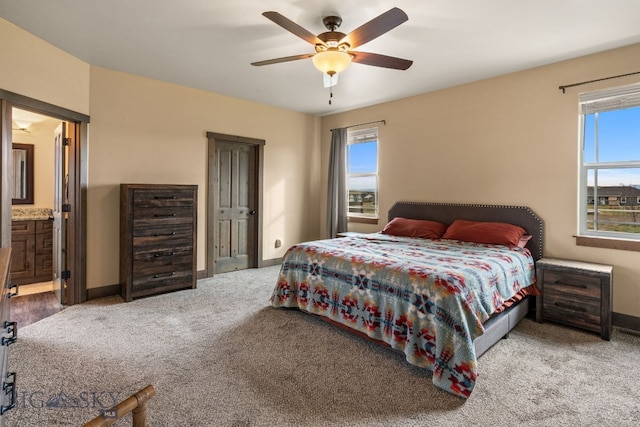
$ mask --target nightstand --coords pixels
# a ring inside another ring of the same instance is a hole
[[[543,258],[536,262],[537,285],[541,292],[536,301],[536,321],[541,322],[546,320],[600,333],[603,340],[610,340],[612,331],[612,286],[613,266],[561,259]]]

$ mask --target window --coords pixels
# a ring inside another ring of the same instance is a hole
[[[586,236],[636,240],[640,242],[640,83],[630,86],[595,92],[580,95],[581,163],[580,176],[580,235]]]
[[[346,174],[348,201],[348,217],[353,218],[378,219],[378,127],[359,130],[348,131],[348,137],[346,159]]]

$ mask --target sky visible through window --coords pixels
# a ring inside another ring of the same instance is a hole
[[[347,174],[373,173],[377,173],[377,141],[371,142],[348,144],[347,159]],[[350,180],[349,187],[351,190],[370,191],[375,191],[375,177],[359,177]]]
[[[585,121],[584,154],[584,163],[605,162],[640,161],[640,107],[629,108],[598,113],[597,121],[598,147],[597,154],[595,149],[596,119],[596,114],[588,114]],[[598,170],[598,186],[634,186],[640,188],[640,168],[611,168]],[[588,185],[593,185],[592,173]]]

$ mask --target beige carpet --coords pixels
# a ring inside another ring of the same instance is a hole
[[[541,325],[527,319],[479,360],[480,376],[471,399],[464,401],[434,387],[428,372],[408,365],[400,354],[372,344],[295,311],[271,309],[267,303],[276,279],[278,267],[219,275],[199,282],[198,288],[124,303],[118,298],[108,298],[70,307],[48,318],[20,329],[18,342],[10,347],[10,368],[18,373],[18,407],[5,414],[7,426],[78,426],[144,386],[152,384],[158,393],[149,403],[149,425],[157,427],[184,426],[556,426],[640,426],[640,337],[615,330],[611,342],[602,341],[597,335],[547,323]],[[115,425],[130,425],[130,418]]]

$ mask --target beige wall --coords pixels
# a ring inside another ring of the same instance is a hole
[[[10,91],[90,116],[88,153],[87,226],[87,289],[117,284],[119,280],[119,184],[126,182],[153,183],[186,183],[199,185],[198,270],[206,267],[205,241],[207,140],[205,132],[210,131],[265,140],[265,166],[263,178],[263,259],[280,258],[291,244],[319,236],[319,213],[315,196],[320,191],[319,174],[320,153],[319,134],[320,118],[297,113],[90,66],[0,18],[0,50],[4,64],[0,69],[0,89]],[[273,247],[276,239],[283,241],[280,248]]]
[[[350,229],[358,231],[378,231],[384,226],[387,210],[398,200],[528,205],[545,220],[545,255],[611,264],[615,265],[613,305],[616,312],[640,317],[640,255],[636,252],[590,248],[576,246],[574,236],[577,231],[578,128],[578,96],[580,92],[640,81],[638,76],[568,89],[565,95],[557,87],[561,85],[640,70],[640,44],[629,47],[508,75],[336,115],[324,117],[322,122],[323,174],[326,169],[330,140],[329,129],[382,119],[386,120],[386,126],[380,126],[379,175],[381,220],[377,226],[350,224]]]
[[[0,18],[0,50],[2,57],[2,66],[0,66],[0,89],[12,92],[65,108],[83,114],[89,114],[89,65],[31,34]],[[13,132],[13,141],[34,144],[34,207],[52,207],[53,187],[51,180],[53,176],[53,128],[59,123],[52,120],[33,124],[30,129],[31,133]]]
[[[89,288],[118,283],[119,183],[156,183],[195,184],[199,185],[198,234],[198,270],[206,267],[205,249],[206,221],[207,131],[266,140],[264,154],[263,259],[281,258],[288,245],[315,237],[318,233],[319,216],[313,195],[319,193],[318,172],[308,165],[319,165],[319,118],[201,91],[91,66],[91,122],[89,132],[89,160],[88,219],[87,282]],[[282,239],[283,247],[274,248],[275,239]]]
[[[89,65],[31,34],[0,18],[0,50],[2,57],[2,66],[0,66],[0,89],[9,91],[68,109],[83,114],[89,114]]]

